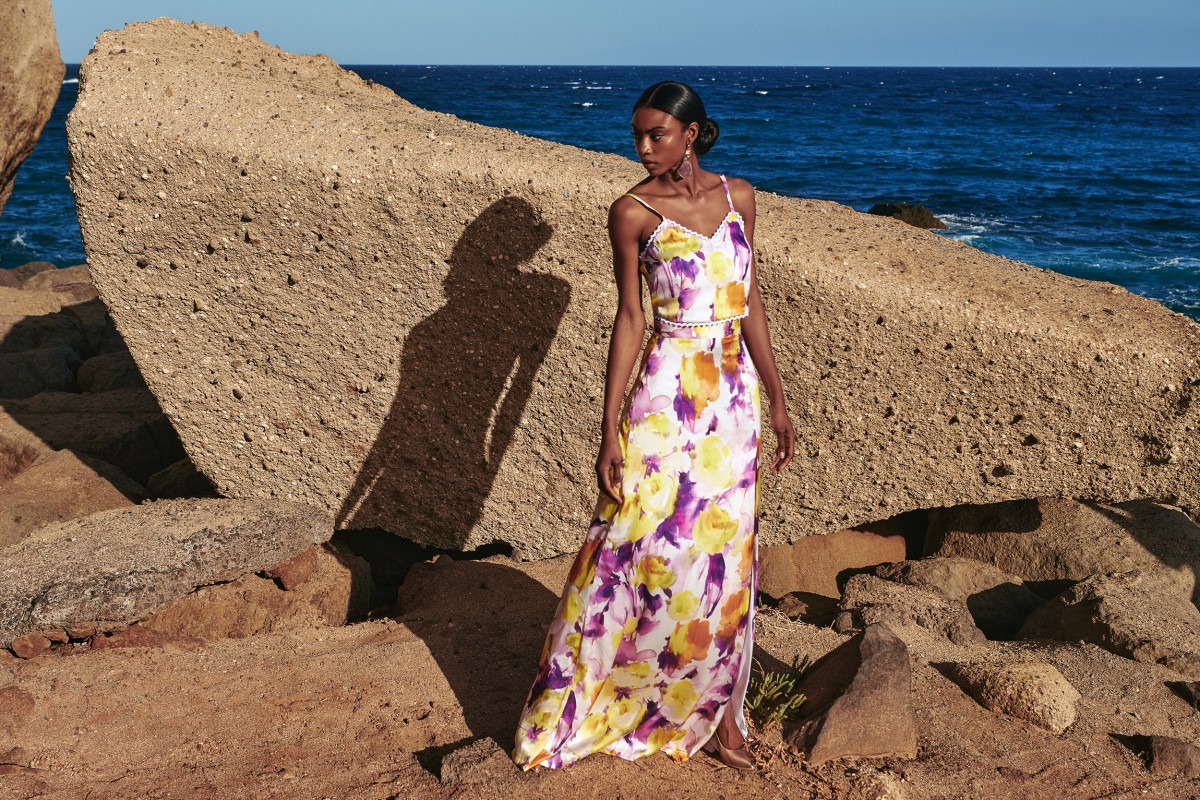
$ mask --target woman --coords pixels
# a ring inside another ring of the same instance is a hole
[[[634,105],[632,124],[637,151],[648,177],[611,205],[608,224],[619,297],[607,368],[602,440],[596,466],[600,497],[585,540],[571,568],[518,727],[513,758],[521,767],[564,767],[596,751],[633,760],[660,750],[681,762],[703,747],[731,766],[752,768],[742,705],[750,670],[757,571],[761,380],[770,398],[770,421],[779,443],[770,468],[778,474],[792,458],[795,434],[783,398],[753,265],[754,191],[748,183],[703,170],[696,160],[715,143],[719,132],[693,88],[669,80],[649,87]],[[623,395],[645,328],[639,275],[649,282],[655,326],[642,352],[640,371],[625,405]]]

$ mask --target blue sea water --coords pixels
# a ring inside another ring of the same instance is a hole
[[[421,107],[573,145],[634,157],[629,127],[630,107],[644,86],[668,77],[696,86],[722,130],[718,144],[705,158],[705,167],[744,177],[760,188],[788,195],[835,200],[863,211],[882,201],[919,202],[950,226],[939,233],[984,250],[1079,277],[1111,281],[1200,320],[1200,68],[1022,68],[423,66],[349,66]],[[66,175],[65,118],[77,96],[77,67],[71,66],[53,114],[33,155],[20,170],[13,195],[0,218],[0,268],[40,259],[64,266],[85,260]]]

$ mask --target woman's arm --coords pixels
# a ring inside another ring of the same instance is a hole
[[[790,462],[794,453],[795,433],[787,411],[782,384],[774,357],[756,273],[753,239],[756,211],[754,189],[744,180],[733,180],[730,186],[735,205],[745,220],[745,234],[752,253],[750,269],[750,294],[748,298],[748,316],[742,321],[742,333],[761,383],[769,397],[771,426],[779,443],[769,468],[777,474]]]
[[[619,444],[619,424],[626,386],[642,345],[646,322],[641,300],[641,287],[639,273],[639,240],[642,210],[635,200],[621,197],[609,207],[608,229],[613,257],[614,272],[618,290],[618,302],[607,361],[601,447],[596,466],[599,487],[614,500],[624,501],[620,495],[622,462]]]

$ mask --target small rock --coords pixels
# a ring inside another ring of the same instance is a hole
[[[51,648],[51,641],[38,633],[27,633],[14,639],[10,646],[12,651],[18,656],[26,659],[34,657]]]
[[[443,785],[458,784],[492,784],[521,775],[520,770],[507,753],[491,738],[485,737],[469,743],[447,754],[442,761],[440,771],[440,780]]]
[[[1053,665],[1040,662],[1020,662],[1011,664],[965,663],[953,663],[947,666],[948,677],[985,708],[1033,723],[1054,733],[1061,733],[1076,720],[1076,705],[1082,696]]]

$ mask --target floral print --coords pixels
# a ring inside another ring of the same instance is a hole
[[[540,656],[538,671],[519,720],[513,759],[524,769],[567,766],[596,751],[631,760],[662,751],[678,762],[688,759],[713,735],[723,712],[731,711],[744,735],[747,731],[742,708],[749,672],[757,578],[758,462],[760,451],[760,395],[758,378],[742,338],[740,320],[746,313],[751,252],[730,199],[730,213],[710,239],[665,218],[641,253],[655,311],[655,327],[643,350],[638,375],[622,413],[619,439],[623,460],[620,504],[601,492],[586,537],[572,565]]]

